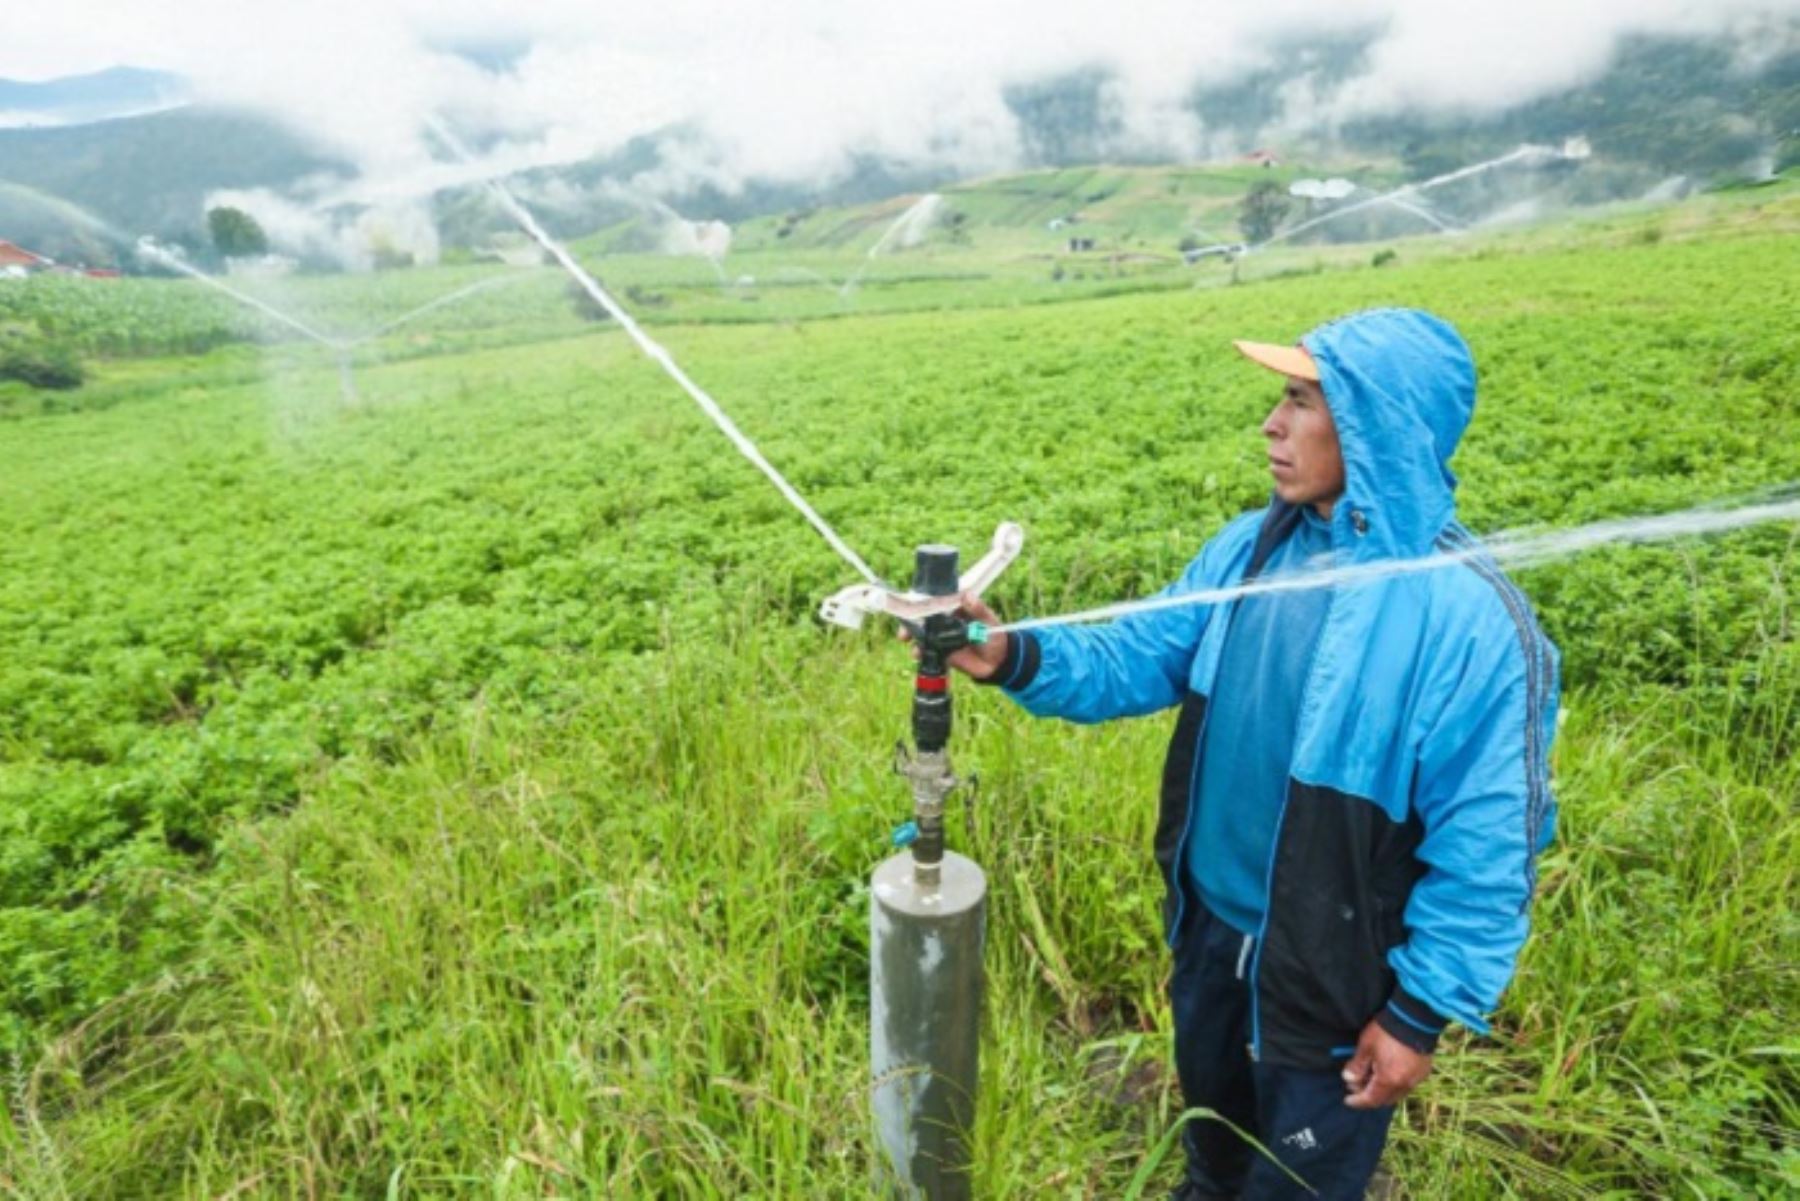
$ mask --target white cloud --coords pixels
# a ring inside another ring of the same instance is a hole
[[[352,270],[368,270],[390,255],[422,263],[436,262],[440,251],[438,232],[428,205],[414,202],[376,205],[349,211],[331,211],[263,189],[221,189],[206,195],[204,208],[229,207],[249,213],[268,236],[274,251],[302,258],[322,258]]]
[[[32,77],[123,62],[182,71],[208,96],[276,111],[361,165],[365,177],[335,200],[374,198],[387,203],[465,173],[439,162],[421,123],[432,112],[490,136],[497,162],[513,167],[616,151],[634,137],[679,125],[689,133],[639,186],[668,189],[700,179],[728,189],[750,176],[819,180],[845,171],[857,153],[972,172],[1015,165],[1022,152],[1019,129],[1003,98],[1007,86],[1094,66],[1109,73],[1100,100],[1120,129],[1114,152],[1195,155],[1207,137],[1183,102],[1197,81],[1225,81],[1251,70],[1278,66],[1284,38],[1379,28],[1368,76],[1326,96],[1300,82],[1289,90],[1290,120],[1305,125],[1403,107],[1488,108],[1518,101],[1599,72],[1620,33],[1731,31],[1762,25],[1791,40],[1800,0],[1481,0],[1233,0],[1229,2],[1077,0],[920,0],[908,5],[847,5],[841,0],[795,0],[754,6],[678,0],[631,6],[552,0],[500,11],[488,0],[317,0],[308,6],[237,0],[148,0],[134,5],[68,0],[11,20],[0,53],[0,76]],[[489,72],[442,48],[485,39],[530,47],[505,73]]]
[[[1503,4],[1415,4],[1403,6],[1372,49],[1368,73],[1351,84],[1337,100],[1343,114],[1426,107],[1484,110],[1514,103],[1585,80],[1602,70],[1618,37],[1630,33],[1709,33],[1746,31],[1785,9],[1790,19],[1800,15],[1800,4],[1787,0],[1714,0],[1700,5],[1690,0],[1633,0],[1629,3],[1566,3],[1561,0],[1514,0]]]

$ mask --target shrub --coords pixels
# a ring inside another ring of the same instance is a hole
[[[71,389],[79,387],[85,380],[85,371],[80,361],[67,347],[43,342],[34,342],[13,346],[0,352],[0,379],[14,379],[40,389]]]
[[[565,286],[564,294],[576,316],[585,321],[598,323],[610,321],[610,315],[601,304],[592,297],[583,286],[571,279]]]

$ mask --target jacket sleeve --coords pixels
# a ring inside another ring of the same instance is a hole
[[[1196,604],[1132,615],[1102,625],[1049,627],[1017,633],[1010,640],[1007,659],[992,680],[1030,713],[1086,723],[1150,713],[1176,704],[1183,696],[1190,667],[1215,607]],[[1260,521],[1260,512],[1237,518],[1210,541],[1178,580],[1155,595],[1165,597],[1223,585],[1235,552]]]
[[[1404,915],[1408,938],[1388,955],[1399,984],[1377,1019],[1389,1034],[1428,1054],[1449,1021],[1457,1021],[1479,1033],[1488,1033],[1487,1018],[1511,979],[1529,928],[1528,911],[1535,885],[1535,858],[1550,838],[1555,814],[1548,781],[1548,750],[1555,728],[1558,664],[1555,650],[1526,615],[1477,641],[1445,706],[1420,746],[1414,804],[1425,829],[1416,854],[1426,870],[1412,890]]]

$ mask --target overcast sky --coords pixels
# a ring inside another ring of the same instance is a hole
[[[859,151],[968,170],[1004,168],[1020,155],[1019,133],[1001,97],[1004,86],[1093,65],[1113,72],[1106,99],[1137,146],[1169,153],[1198,152],[1204,135],[1181,102],[1197,80],[1220,82],[1278,62],[1283,37],[1379,28],[1369,76],[1326,98],[1296,87],[1289,104],[1296,121],[1405,107],[1493,108],[1579,81],[1602,69],[1619,35],[1631,32],[1724,32],[1738,35],[1750,54],[1793,42],[1800,0],[1444,0],[917,0],[909,4],[787,0],[758,4],[664,0],[629,6],[585,0],[314,0],[309,4],[255,0],[11,0],[0,45],[0,78],[39,79],[124,63],[180,71],[208,97],[272,109],[366,167],[370,182],[417,178],[433,151],[420,131],[427,114],[445,113],[462,128],[506,134],[517,162],[567,160],[615,148],[633,136],[681,122],[700,131],[680,169],[728,185],[747,176],[827,179]],[[502,71],[482,68],[454,50],[471,44],[502,45],[518,52]]]

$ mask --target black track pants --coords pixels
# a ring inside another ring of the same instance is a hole
[[[1344,1105],[1345,1088],[1337,1071],[1314,1071],[1252,1062],[1248,1051],[1252,1040],[1247,937],[1216,918],[1190,894],[1170,984],[1177,1066],[1186,1107],[1211,1109],[1251,1135],[1317,1192],[1311,1194],[1221,1122],[1201,1118],[1185,1126],[1189,1183],[1198,1194],[1255,1201],[1316,1196],[1324,1201],[1361,1198],[1378,1162],[1394,1110],[1356,1110]]]

